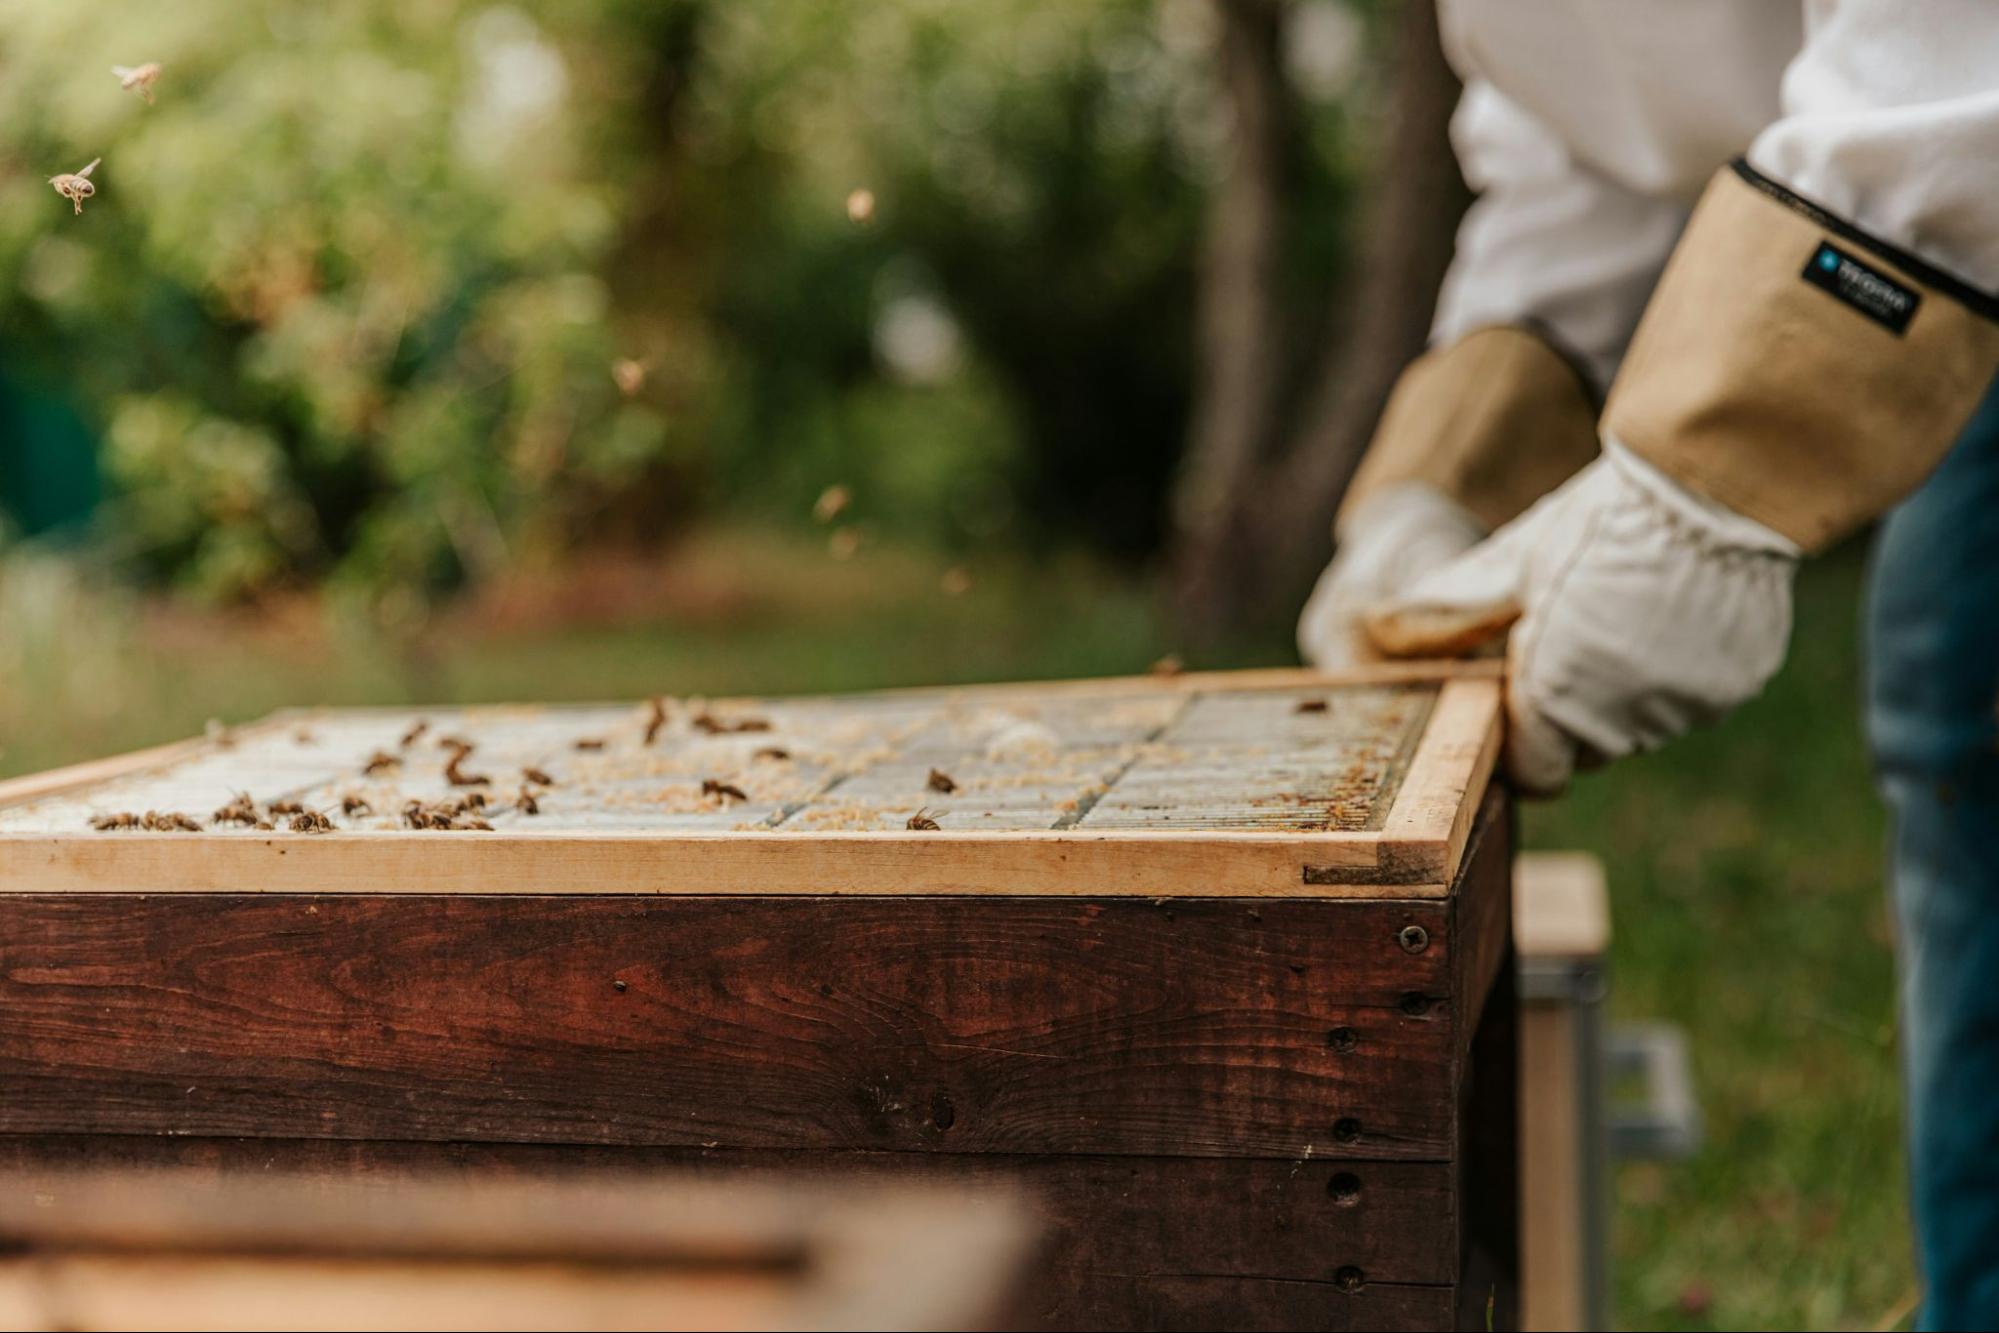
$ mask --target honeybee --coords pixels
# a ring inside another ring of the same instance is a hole
[[[556,781],[550,774],[538,767],[529,766],[522,769],[522,774],[527,782],[546,787],[556,785]]]
[[[926,808],[920,808],[907,820],[906,829],[913,831],[940,831],[942,826],[931,816]]]
[[[408,748],[417,742],[429,729],[429,722],[425,719],[417,719],[400,739],[399,744],[400,748]]]
[[[611,369],[612,376],[620,391],[626,397],[634,397],[643,387],[647,377],[647,367],[643,361],[630,358],[623,358],[613,362]]]
[[[247,793],[239,793],[232,801],[214,812],[211,823],[235,823],[254,828],[262,821],[254,801]]]
[[[295,816],[289,826],[292,832],[306,834],[328,833],[334,831],[334,827],[329,819],[322,813],[314,811],[305,811]]]
[[[75,214],[80,215],[82,208],[82,201],[94,195],[96,187],[88,178],[102,158],[96,158],[77,172],[61,174],[48,178],[48,182],[58,194],[73,203]]]
[[[1163,678],[1177,677],[1183,673],[1184,665],[1181,658],[1176,654],[1169,653],[1155,661],[1149,669],[1150,674]]]
[[[369,802],[363,797],[351,793],[343,797],[341,804],[343,814],[348,817],[371,814],[372,808]]]
[[[293,816],[305,813],[305,807],[296,800],[283,799],[267,803],[267,809],[270,814],[282,816]]]
[[[725,805],[731,801],[746,801],[750,798],[742,789],[732,784],[709,778],[702,781],[702,795],[715,797]]]
[[[711,713],[705,711],[692,719],[692,725],[705,734],[752,733],[771,731],[771,723],[764,719],[751,717],[731,721],[717,718]]]
[[[373,776],[379,773],[396,770],[401,767],[402,761],[399,757],[384,750],[377,749],[364,764],[363,773],[367,776]]]
[[[201,832],[200,826],[191,818],[178,812],[160,812],[148,811],[141,821],[142,827],[148,831],[161,832]]]
[[[655,696],[649,702],[649,713],[644,735],[644,745],[651,746],[667,722],[667,712],[664,700]]]
[[[792,758],[791,752],[787,749],[777,746],[766,746],[754,751],[753,758],[757,760],[787,761]]]
[[[573,744],[573,748],[579,752],[595,752],[602,751],[605,747],[605,741],[600,738],[579,738]]]
[[[461,765],[465,757],[465,752],[456,752],[443,770],[446,779],[452,786],[481,786],[490,784],[491,780],[488,776],[463,772]]]
[[[958,785],[954,779],[941,770],[933,767],[929,771],[926,784],[929,790],[943,794],[952,794],[958,790]]]
[[[515,807],[521,814],[532,816],[539,815],[540,809],[535,793],[527,786],[523,785],[520,790]]]
[[[128,811],[95,816],[90,820],[91,827],[98,831],[126,830],[140,827],[142,823],[141,817]]]
[[[404,823],[412,829],[450,829],[455,827],[456,807],[431,806],[413,798],[405,804],[402,812]]]
[[[1294,708],[1294,712],[1298,714],[1322,714],[1328,711],[1328,700],[1321,698],[1307,698],[1299,701]]]
[[[147,62],[135,67],[113,65],[110,70],[118,79],[122,89],[134,92],[140,96],[150,105],[155,101],[153,86],[159,77],[163,68],[160,62]]]

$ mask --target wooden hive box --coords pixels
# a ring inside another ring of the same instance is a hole
[[[906,1181],[1025,1184],[1049,1234],[1025,1321],[1052,1327],[1511,1327],[1514,1294],[1514,1057],[1507,809],[1489,782],[1500,733],[1497,677],[1384,670],[1343,680],[1279,672],[649,706],[302,711],[199,741],[0,785],[0,1165],[39,1170],[187,1163],[394,1174],[459,1164],[540,1173],[639,1163],[725,1175],[753,1166]],[[331,833],[213,823],[239,795],[327,812]],[[405,828],[473,792],[489,794],[480,829]],[[96,831],[94,820],[184,813],[200,832]],[[454,770],[440,740],[472,743]],[[513,808],[526,782],[540,813]]]

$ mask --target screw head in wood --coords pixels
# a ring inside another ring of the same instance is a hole
[[[1413,954],[1421,953],[1427,948],[1429,941],[1427,930],[1419,925],[1412,924],[1404,926],[1398,933],[1397,938],[1404,951]]]
[[[1342,1143],[1353,1143],[1360,1137],[1362,1127],[1357,1119],[1350,1117],[1342,1117],[1336,1121],[1333,1130],[1335,1139]]]
[[[1402,996],[1399,1005],[1401,1012],[1409,1017],[1422,1017],[1429,1013],[1431,1006],[1431,999],[1419,992],[1409,992]]]
[[[1348,1292],[1358,1291],[1365,1284],[1365,1277],[1362,1270],[1353,1266],[1343,1266],[1335,1272],[1334,1281],[1341,1290]]]
[[[1342,1026],[1330,1030],[1327,1035],[1327,1045],[1336,1052],[1344,1054],[1353,1052],[1358,1046],[1358,1036],[1353,1028]]]

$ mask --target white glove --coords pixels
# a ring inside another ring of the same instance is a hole
[[[1384,653],[1400,657],[1453,652],[1512,627],[1508,655],[1508,767],[1520,787],[1549,794],[1565,786],[1575,768],[1657,746],[1753,697],[1782,663],[1790,631],[1792,579],[1800,549],[1771,529],[1686,489],[1614,440],[1606,440],[1604,455],[1481,545],[1422,578],[1363,618],[1366,631]]]
[[[1360,613],[1404,591],[1414,580],[1475,546],[1487,533],[1483,525],[1460,505],[1432,486],[1414,482],[1387,487],[1361,504],[1340,523],[1337,554],[1319,578],[1298,622],[1297,641],[1304,660],[1323,670],[1338,670],[1381,659],[1357,624]]]

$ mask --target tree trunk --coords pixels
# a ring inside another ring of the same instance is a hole
[[[1334,337],[1290,421],[1274,421],[1281,386],[1271,379],[1284,359],[1276,345],[1276,297],[1269,267],[1258,270],[1261,281],[1245,286],[1246,260],[1227,236],[1252,198],[1282,202],[1281,140],[1276,158],[1246,136],[1257,124],[1237,117],[1236,161],[1217,205],[1203,288],[1203,396],[1176,497],[1175,587],[1183,632],[1195,643],[1291,609],[1331,550],[1331,520],[1397,374],[1424,346],[1434,305],[1468,196],[1449,144],[1448,127],[1460,87],[1443,56],[1431,0],[1404,0],[1397,23],[1395,70],[1353,282],[1342,295]],[[1252,69],[1275,82],[1258,97],[1284,105],[1281,47]],[[1241,64],[1224,37],[1224,71]],[[1217,0],[1228,19],[1241,0]],[[1252,376],[1241,363],[1254,355],[1260,373]],[[1273,251],[1279,217],[1270,220]],[[1226,321],[1216,312],[1238,303]]]
[[[1283,69],[1285,0],[1216,0],[1221,78],[1232,121],[1232,160],[1214,200],[1201,272],[1197,332],[1201,377],[1184,464],[1173,495],[1180,601],[1197,624],[1227,616],[1232,528],[1252,499],[1274,436],[1281,357],[1280,305],[1275,288],[1283,235],[1286,160],[1290,131],[1290,102]]]

